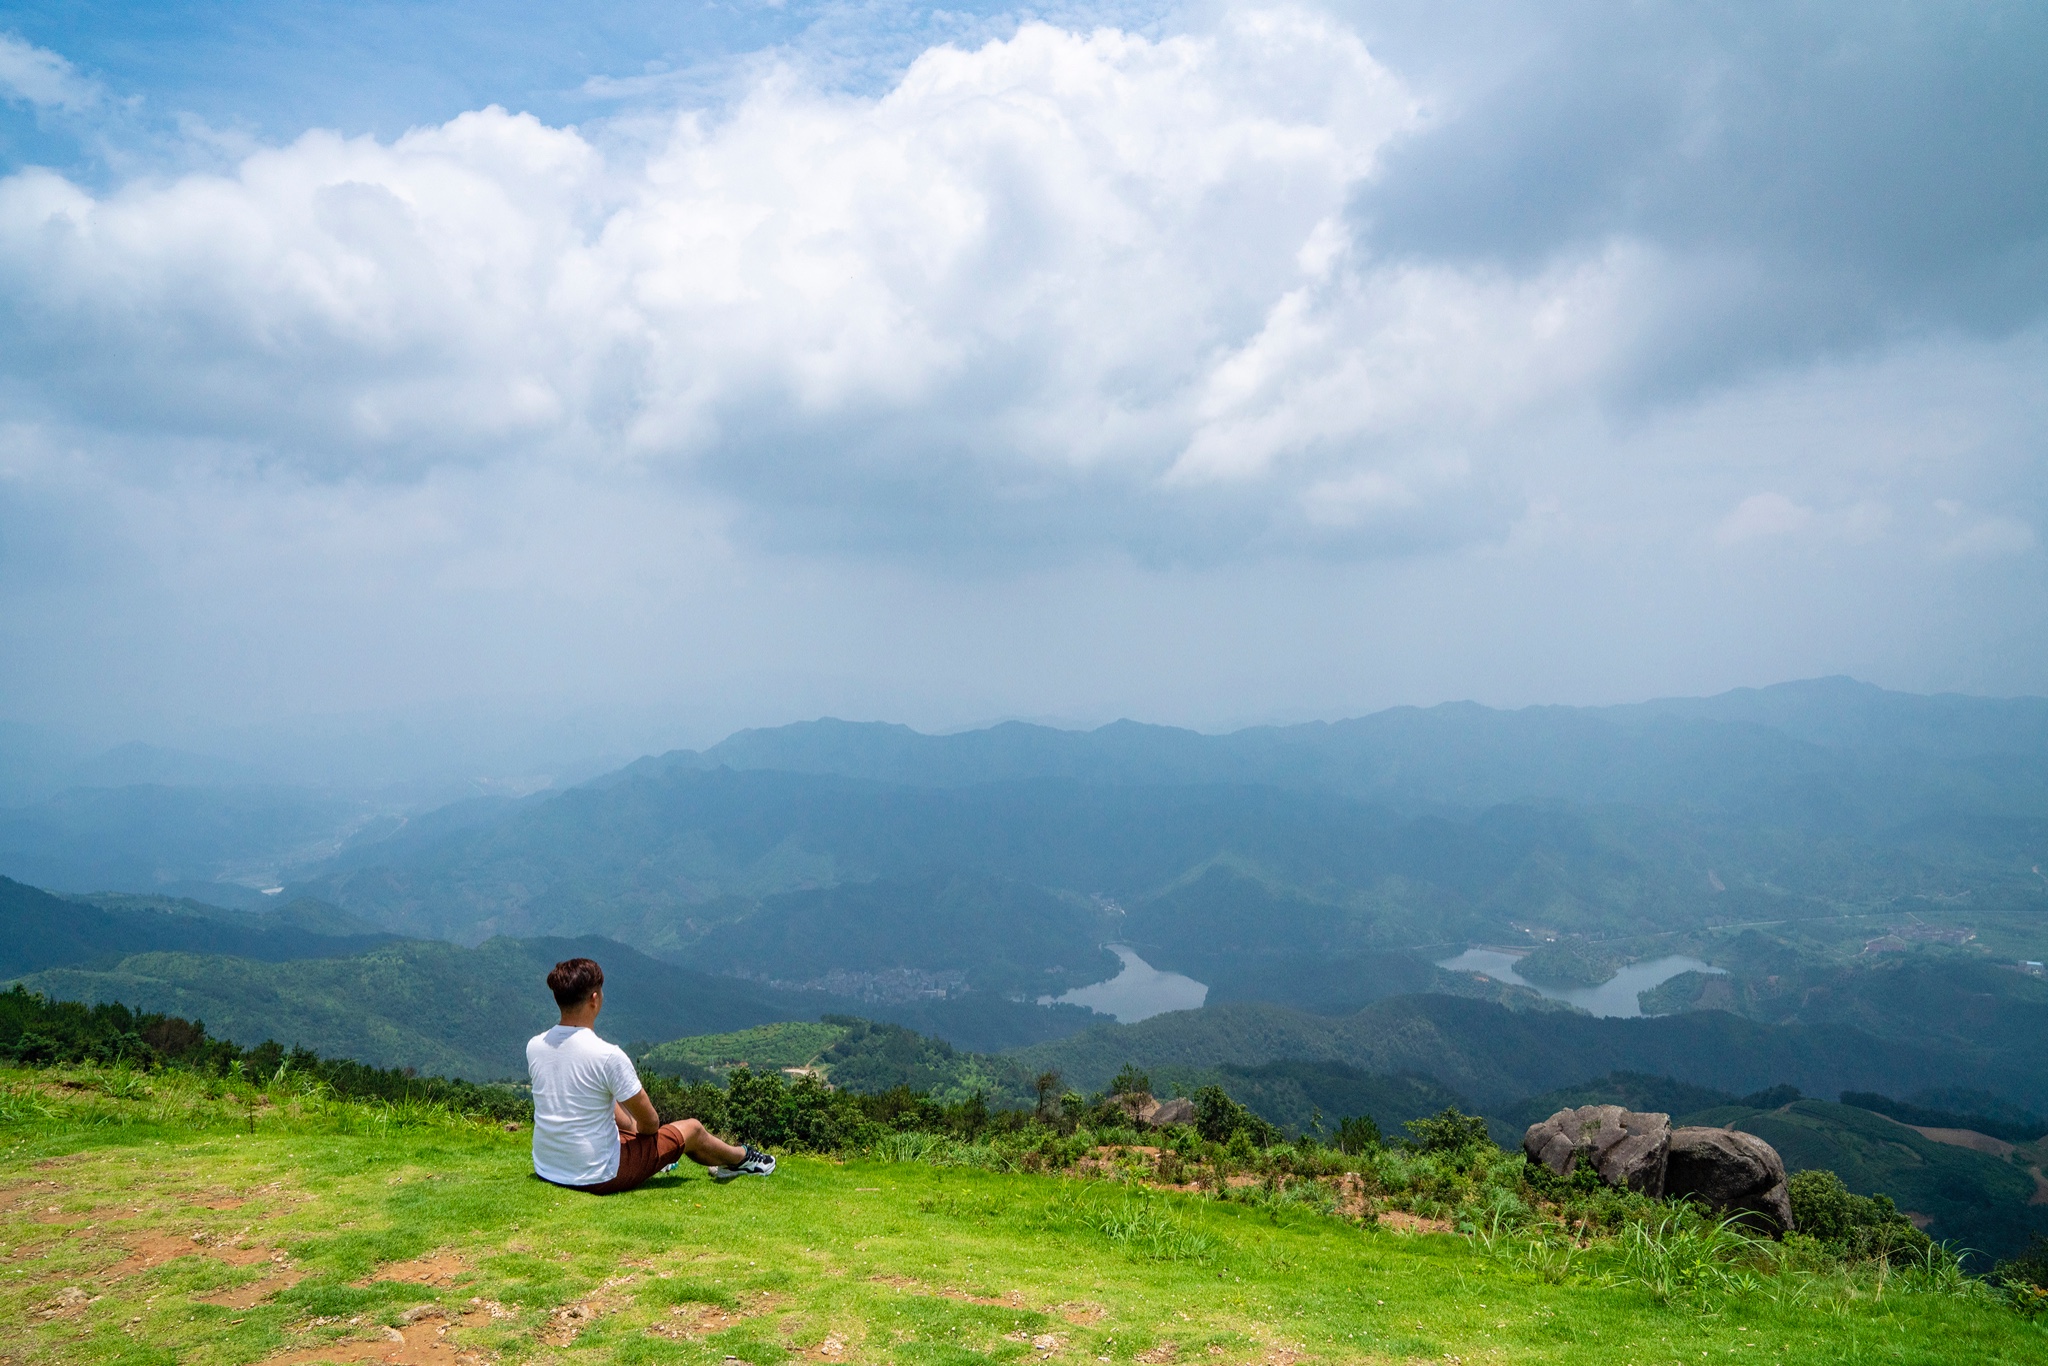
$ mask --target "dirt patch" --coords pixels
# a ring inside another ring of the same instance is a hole
[[[129,1236],[121,1241],[128,1256],[99,1274],[102,1280],[119,1280],[185,1256],[202,1255],[236,1266],[246,1266],[273,1259],[277,1254],[270,1248],[237,1245],[244,1231],[226,1237],[203,1234],[181,1237],[174,1235],[147,1233]]]
[[[1091,1326],[1099,1322],[1107,1316],[1107,1308],[1097,1303],[1086,1301],[1073,1301],[1051,1306],[1049,1312],[1076,1326],[1083,1327]]]
[[[128,1257],[101,1272],[102,1279],[119,1280],[185,1256],[203,1255],[207,1249],[193,1238],[164,1234],[141,1234],[122,1241]]]
[[[78,1286],[65,1286],[53,1298],[37,1308],[36,1317],[45,1320],[74,1316],[99,1297]]]
[[[43,1159],[32,1164],[37,1170],[53,1170],[80,1164],[88,1160],[90,1153],[75,1153]]]
[[[755,1317],[772,1307],[775,1301],[772,1294],[762,1291],[751,1308],[743,1304],[728,1308],[706,1304],[684,1304],[673,1307],[666,1318],[650,1326],[646,1331],[649,1335],[678,1340],[690,1340],[718,1333]]]
[[[2014,1150],[2013,1144],[1979,1132],[1965,1129],[1938,1128],[1906,1125],[1922,1136],[1938,1143],[1965,1148],[2003,1159],[2010,1156]]]
[[[1363,1177],[1359,1173],[1345,1172],[1336,1177],[1331,1184],[1337,1200],[1338,1213],[1348,1218],[1363,1218],[1371,1214],[1371,1199]]]
[[[2035,1189],[2028,1203],[2032,1205],[2048,1205],[2048,1175],[2044,1175],[2042,1168],[2037,1166],[2029,1169],[2035,1183]]]
[[[381,1282],[392,1282],[446,1288],[454,1285],[458,1277],[467,1271],[466,1265],[458,1255],[451,1253],[438,1253],[425,1258],[387,1264],[355,1284],[362,1287]]]
[[[308,1366],[312,1363],[334,1363],[345,1366],[355,1363],[378,1363],[382,1366],[481,1366],[491,1359],[481,1351],[464,1348],[447,1337],[452,1329],[481,1326],[496,1317],[488,1307],[474,1308],[453,1320],[437,1307],[428,1307],[407,1317],[412,1320],[400,1327],[383,1327],[378,1338],[341,1341],[310,1348],[298,1349],[265,1359],[264,1366]]]
[[[1012,1291],[1007,1297],[982,1296],[954,1287],[933,1287],[912,1278],[895,1275],[879,1275],[869,1278],[871,1282],[912,1293],[939,1297],[986,1306],[1012,1308],[1024,1308],[1023,1291]]]
[[[1006,1335],[1007,1340],[1025,1343],[1043,1359],[1049,1357],[1063,1348],[1066,1340],[1060,1335],[1051,1333],[1033,1334],[1020,1330]]]
[[[1402,1211],[1383,1211],[1376,1218],[1380,1226],[1399,1232],[1414,1234],[1423,1233],[1452,1233],[1452,1225],[1446,1220],[1426,1218]]]
[[[193,1297],[195,1302],[230,1308],[243,1309],[251,1308],[267,1300],[279,1292],[297,1283],[306,1273],[290,1269],[281,1269],[275,1273],[231,1289]]]
[[[1136,1356],[1135,1360],[1148,1366],[1164,1366],[1175,1361],[1179,1350],[1178,1344],[1172,1341],[1162,1341],[1151,1349]]]
[[[621,1307],[626,1299],[614,1292],[631,1282],[637,1277],[628,1275],[605,1281],[596,1293],[582,1300],[558,1307],[551,1313],[547,1324],[541,1331],[540,1338],[543,1343],[553,1346],[568,1346],[587,1328],[599,1318]]]
[[[844,1359],[847,1349],[847,1344],[843,1338],[836,1334],[828,1334],[825,1339],[816,1346],[808,1350],[805,1354],[819,1359],[835,1361]]]

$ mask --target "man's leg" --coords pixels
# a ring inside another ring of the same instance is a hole
[[[714,1136],[697,1119],[684,1119],[661,1127],[663,1135],[675,1130],[674,1140],[684,1154],[701,1166],[732,1166],[744,1161],[747,1154],[744,1148],[730,1144]]]
[[[747,1151],[716,1138],[695,1118],[665,1124],[652,1134],[622,1134],[619,1170],[612,1180],[593,1186],[577,1188],[595,1194],[609,1194],[632,1190],[685,1155],[703,1166],[734,1166],[746,1160]]]

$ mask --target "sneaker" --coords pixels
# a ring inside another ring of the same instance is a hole
[[[728,1167],[722,1166],[712,1168],[711,1175],[715,1182],[724,1183],[745,1175],[767,1176],[772,1174],[777,1166],[775,1156],[755,1149],[750,1145],[745,1148],[745,1157],[741,1163]]]

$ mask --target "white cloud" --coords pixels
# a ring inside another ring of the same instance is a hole
[[[33,45],[13,34],[0,33],[0,97],[39,108],[75,112],[90,108],[101,100],[104,92],[96,82],[80,76],[69,62],[59,54]]]
[[[1813,522],[1813,513],[1779,492],[1764,492],[1747,497],[1721,521],[1716,530],[1716,540],[1724,546],[1757,538],[1788,536],[1804,530]]]
[[[1937,532],[1935,547],[1937,557],[1945,559],[2002,559],[2024,555],[2035,549],[2037,538],[2031,525],[2013,515],[1978,515],[1954,498],[1935,499],[1932,505],[1946,525]]]
[[[1620,293],[1654,264],[1623,245],[1522,278],[1362,260],[1350,248],[1343,206],[1415,117],[1412,98],[1350,31],[1326,17],[1288,9],[1229,12],[1210,32],[1159,38],[1026,24],[1008,41],[927,51],[879,98],[834,96],[774,67],[725,113],[685,112],[640,155],[492,107],[385,142],[316,132],[246,157],[231,175],[190,175],[96,194],[46,171],[0,181],[0,296],[12,312],[11,415],[75,427],[184,434],[242,461],[373,479],[514,457],[663,469],[761,509],[825,500],[891,539],[889,504],[905,486],[995,516],[1014,503],[1101,495],[1149,509],[1151,537],[1267,538],[1277,531],[1464,517],[1485,480],[1464,454],[1413,459],[1403,448],[1462,451],[1600,370],[1625,324]],[[1221,482],[1237,488],[1238,511],[1218,522],[1200,491]]]
[[[457,696],[468,686],[662,698],[724,689],[734,725],[830,709],[962,722],[1010,713],[1224,720],[1472,694],[1503,700],[1612,697],[1844,670],[1911,684],[2037,686],[2043,670],[2040,436],[2048,416],[2048,333],[1853,332],[1831,351],[1797,327],[1810,301],[1741,241],[1695,239],[1573,191],[1577,124],[1539,148],[1514,140],[1528,113],[1409,86],[1339,20],[1295,9],[1224,10],[1200,29],[1167,35],[1033,24],[973,49],[934,48],[858,96],[759,54],[716,108],[649,110],[704,83],[654,82],[629,118],[571,128],[486,107],[385,140],[312,130],[283,144],[208,153],[220,173],[79,179],[33,170],[0,181],[0,635],[0,694],[66,707],[121,693],[138,657],[168,661],[151,700],[201,711],[320,691],[324,704]],[[1487,196],[1446,198],[1402,228],[1400,196],[1465,157],[1489,173]],[[1459,250],[1465,227],[1511,243],[1534,231],[1537,249]],[[1756,298],[1783,312],[1790,339],[1757,338]],[[1543,87],[1575,89],[1568,53]],[[1506,38],[1521,72],[1545,63]]]

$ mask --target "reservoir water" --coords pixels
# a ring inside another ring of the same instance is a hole
[[[1722,970],[1681,954],[1633,963],[1620,969],[1614,978],[1595,987],[1555,988],[1526,981],[1514,971],[1520,955],[1492,949],[1473,948],[1436,965],[1452,971],[1482,973],[1497,980],[1531,988],[1547,998],[1567,1002],[1597,1016],[1632,1018],[1642,1015],[1637,995],[1689,970],[1718,975]]]
[[[1072,990],[1057,997],[1041,997],[1040,1004],[1053,1002],[1078,1005],[1112,1016],[1122,1023],[1131,1023],[1171,1011],[1200,1008],[1205,1002],[1208,986],[1184,975],[1156,970],[1127,947],[1113,944],[1110,948],[1124,965],[1113,979]]]

